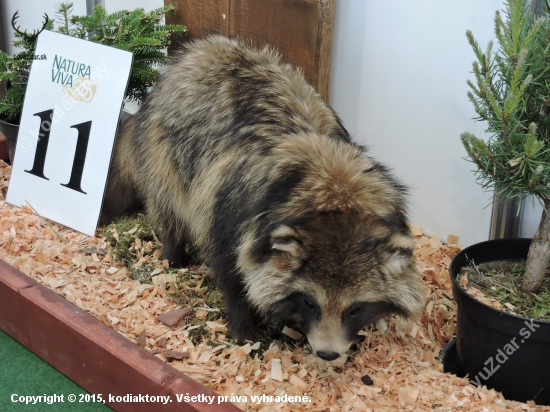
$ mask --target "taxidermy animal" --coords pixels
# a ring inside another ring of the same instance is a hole
[[[215,35],[186,45],[177,58],[160,77],[154,89],[133,118],[127,121],[117,141],[104,208],[104,218],[108,220],[142,202],[155,227],[161,231],[162,255],[174,266],[182,266],[186,243],[195,244],[210,267],[223,293],[231,336],[240,340],[252,339],[257,324],[263,320],[276,318],[301,320],[313,353],[326,360],[332,360],[344,355],[361,329],[382,317],[394,313],[411,319],[421,313],[424,302],[423,291],[413,258],[414,241],[407,223],[405,204],[405,189],[383,165],[369,157],[364,148],[353,143],[337,116],[306,81],[300,70],[281,62],[280,56],[270,48],[255,49],[243,41]]]

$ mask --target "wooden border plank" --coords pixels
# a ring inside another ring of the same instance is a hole
[[[319,6],[319,21],[317,37],[316,65],[317,77],[317,82],[316,86],[317,90],[321,95],[327,104],[329,103],[329,95],[331,59],[334,22],[335,4],[335,0],[321,0]]]
[[[118,411],[151,411],[230,412],[241,410],[229,403],[217,404],[217,396],[214,392],[168,365],[41,284],[0,260],[0,328],[9,335],[92,394],[101,394],[109,406]],[[171,402],[164,405],[160,403],[114,403],[108,401],[109,394],[115,396],[133,395],[170,396]],[[216,396],[212,405],[200,402],[182,403],[177,402],[176,394],[195,396]]]

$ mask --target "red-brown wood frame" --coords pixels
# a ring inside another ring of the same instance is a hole
[[[117,411],[152,411],[231,412],[241,410],[229,403],[217,403],[217,395],[209,389],[163,362],[54,292],[0,260],[0,329],[16,340],[92,394],[101,394],[109,406]],[[133,395],[170,396],[171,402],[165,403],[108,403],[109,394],[115,396]],[[216,396],[212,405],[199,402],[189,403],[177,402],[176,394],[195,396],[199,395]]]

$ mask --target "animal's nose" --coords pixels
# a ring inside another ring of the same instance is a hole
[[[334,352],[332,353],[317,351],[317,356],[318,356],[322,359],[329,361],[335,360],[336,359],[340,356],[339,354]]]

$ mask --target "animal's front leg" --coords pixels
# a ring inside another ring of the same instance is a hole
[[[257,322],[257,314],[244,295],[243,286],[241,282],[234,278],[229,278],[227,277],[220,282],[228,316],[228,324],[229,332],[232,338],[236,339],[241,343],[245,340],[253,340],[255,334]]]

